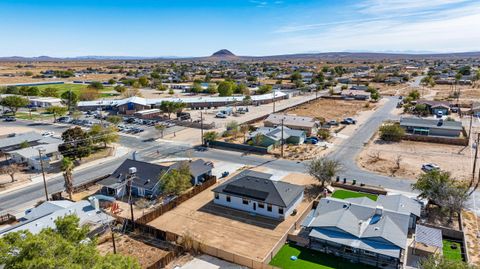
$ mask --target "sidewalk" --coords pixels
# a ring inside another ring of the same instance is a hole
[[[118,145],[116,145],[114,149],[115,151],[113,155],[102,159],[92,161],[81,165],[74,168],[73,172],[77,172],[90,167],[100,165],[104,163],[124,156],[129,153],[129,149]],[[30,182],[0,191],[0,195],[6,193],[7,193],[33,185],[39,183],[43,183],[43,177],[41,174],[31,178]],[[58,177],[63,176],[62,172],[57,173],[49,175],[45,178],[47,182],[52,179]]]

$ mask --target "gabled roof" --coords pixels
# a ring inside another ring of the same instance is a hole
[[[271,114],[263,121],[268,122],[269,122],[276,125],[280,125],[283,119],[283,122],[284,126],[293,126],[306,127],[310,128],[314,127],[319,124],[318,123],[314,118],[301,116],[284,114]]]
[[[245,170],[226,182],[217,187],[212,190],[213,192],[222,193],[226,195],[230,194],[234,196],[249,198],[266,203],[282,207],[289,207],[303,192],[305,187],[280,181],[274,181],[270,179],[272,175],[270,174],[263,173],[250,170]]]
[[[407,212],[407,210],[395,211],[389,208],[390,202],[388,197],[386,207],[382,206],[382,201],[378,202],[365,198],[339,199],[330,197],[321,199],[314,213],[314,217],[308,226],[314,228],[317,232],[326,229],[334,229],[345,234],[344,237],[351,238],[353,244],[359,244],[366,240],[372,240],[386,244],[390,244],[403,249],[406,247],[407,236],[411,212]],[[312,232],[311,237],[316,235]]]
[[[282,128],[280,127],[271,128],[267,127],[260,127],[249,135],[249,138],[254,137],[258,134],[262,134],[262,135],[266,136],[275,141],[280,141],[282,138]],[[285,126],[283,128],[283,139],[287,139],[292,136],[297,137],[299,137],[305,135],[305,132],[301,130],[297,130],[291,129]]]
[[[212,166],[208,164],[202,159],[197,159],[197,160],[189,162],[188,163],[189,169],[192,176],[195,177],[202,175],[211,171],[212,170]],[[181,166],[182,162],[178,162],[170,166],[173,169],[177,169]]]

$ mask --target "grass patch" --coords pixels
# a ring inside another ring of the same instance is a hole
[[[46,88],[52,88],[57,89],[57,90],[59,94],[60,95],[65,92],[71,90],[71,91],[77,93],[75,94],[80,94],[80,92],[88,87],[88,84],[52,84],[48,85],[43,85],[35,86],[41,90],[42,90]],[[105,91],[110,91],[114,88],[110,87],[104,86],[104,89],[100,90],[100,92]]]
[[[463,261],[462,255],[461,251],[462,251],[460,243],[454,241],[443,239],[443,255],[447,260],[454,261]],[[454,249],[452,249],[451,246],[454,245],[457,247]]]
[[[374,201],[376,201],[378,197],[377,195],[367,193],[357,192],[346,190],[336,190],[332,195],[332,197],[336,198],[341,199],[355,198],[366,197]]]
[[[15,116],[15,118],[19,119],[28,120],[40,120],[53,119],[53,115],[52,114],[42,113],[34,113],[33,111],[30,118],[30,114],[27,112],[17,112]]]
[[[341,269],[345,268],[350,269],[369,269],[374,267],[361,264],[353,264],[344,259],[305,248],[297,246],[293,244],[285,244],[280,250],[274,258],[270,261],[270,265],[276,266],[285,269]],[[297,256],[298,258],[295,262],[289,258],[292,256]]]

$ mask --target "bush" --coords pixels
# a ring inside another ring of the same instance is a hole
[[[397,142],[401,141],[401,140],[405,134],[405,133],[404,129],[397,124],[384,124],[386,125],[381,126],[379,132],[380,130],[380,138],[385,141]]]
[[[318,137],[322,139],[323,140],[328,140],[331,136],[330,131],[326,129],[319,129],[317,133]]]

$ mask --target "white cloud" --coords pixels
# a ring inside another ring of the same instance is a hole
[[[420,10],[430,10],[435,9],[442,8],[448,5],[459,4],[471,2],[470,0],[365,0],[360,3],[356,5],[360,12],[367,14],[380,14],[402,12],[414,12]]]

